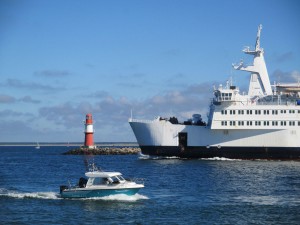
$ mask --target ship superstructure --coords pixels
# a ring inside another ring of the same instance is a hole
[[[239,64],[233,66],[234,69],[242,71],[250,72],[250,77],[248,94],[240,93],[240,89],[229,82],[224,86],[220,85],[219,87],[214,89],[214,96],[210,106],[207,122],[204,122],[199,114],[195,114],[192,119],[181,123],[175,118],[165,119],[158,117],[154,120],[149,121],[130,118],[129,121],[143,154],[166,156],[193,157],[207,158],[214,157],[220,157],[250,159],[300,159],[300,84],[276,84],[272,86],[270,82],[264,57],[264,50],[260,46],[260,40],[262,27],[261,24],[258,28],[257,36],[254,51],[247,47],[242,52],[254,56],[253,65],[245,65],[242,60]]]

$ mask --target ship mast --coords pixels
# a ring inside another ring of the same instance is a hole
[[[257,37],[256,39],[255,50],[257,52],[261,49],[260,46],[260,36],[262,28],[262,27],[261,23],[258,28]]]
[[[233,65],[234,69],[244,71],[251,72],[250,83],[249,88],[248,95],[252,97],[254,96],[258,96],[262,97],[268,95],[272,95],[272,90],[267,70],[264,58],[264,52],[263,48],[260,47],[260,39],[262,27],[262,25],[259,25],[257,33],[256,41],[255,46],[255,50],[250,50],[250,47],[247,47],[242,51],[246,54],[252,55],[254,56],[253,65],[245,65],[241,60],[241,63],[237,65]]]

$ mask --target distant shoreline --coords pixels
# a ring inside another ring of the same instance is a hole
[[[67,146],[73,147],[75,146],[79,147],[83,145],[83,143],[81,142],[72,142],[68,143],[64,142],[38,142],[39,146]],[[100,143],[95,143],[96,146],[137,146],[139,145],[135,142],[98,142]],[[0,142],[0,146],[35,146],[38,144],[35,142]]]

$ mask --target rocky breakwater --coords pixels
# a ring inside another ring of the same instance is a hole
[[[97,147],[92,149],[83,147],[78,148],[74,149],[73,149],[62,154],[65,155],[124,155],[137,154],[141,151],[139,147]]]

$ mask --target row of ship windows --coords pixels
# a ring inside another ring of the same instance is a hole
[[[291,114],[295,114],[297,112],[299,114],[300,114],[300,110],[221,110],[221,114],[224,115],[230,114],[231,115],[239,114],[241,115],[245,114],[252,115],[252,114],[259,115],[263,114],[266,115],[272,114],[273,115],[284,114],[288,113]]]
[[[224,126],[237,126],[235,125],[242,126],[246,125],[249,126],[271,126],[269,125],[276,126],[288,126],[286,125],[292,126],[296,126],[296,123],[299,127],[300,125],[300,121],[265,121],[221,121],[221,125]]]

